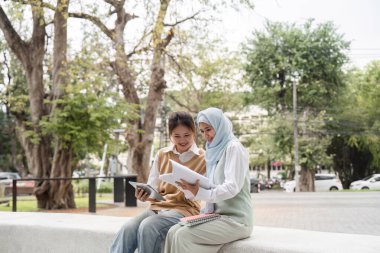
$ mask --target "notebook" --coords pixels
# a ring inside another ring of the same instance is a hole
[[[201,214],[192,216],[181,218],[179,224],[185,226],[192,226],[201,224],[218,219],[220,219],[222,216],[220,214],[214,213],[203,213]]]

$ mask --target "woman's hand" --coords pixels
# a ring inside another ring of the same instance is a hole
[[[142,189],[137,187],[135,193],[135,197],[139,200],[143,202],[148,201],[146,200],[151,201],[154,199],[149,198],[149,196],[150,194],[146,192]]]
[[[176,184],[184,190],[188,190],[189,191],[195,196],[196,196],[200,187],[199,182],[199,180],[196,181],[195,184],[191,184],[185,180],[184,179],[180,179],[180,181],[176,181]]]

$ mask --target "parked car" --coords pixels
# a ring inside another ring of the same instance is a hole
[[[315,191],[319,192],[322,191],[331,191],[342,190],[343,188],[341,183],[339,179],[335,174],[315,174]],[[296,188],[296,184],[294,179],[290,181],[286,182],[283,187],[286,192],[295,192]]]
[[[370,190],[368,189],[375,190],[380,190],[380,174],[374,174],[359,180],[355,181],[350,184],[350,189],[357,190]]]
[[[18,173],[10,172],[0,172],[0,180],[2,183],[3,184],[7,186],[12,186],[12,180],[15,179],[21,179],[20,175]]]
[[[21,179],[20,175],[18,173],[12,172],[0,172],[0,180],[1,184],[5,187],[5,195],[10,195],[12,191],[12,187],[13,179]],[[34,190],[35,182],[33,181],[17,181],[17,191],[18,195],[32,195]]]
[[[253,193],[258,193],[259,191],[259,180],[255,178],[250,178],[250,192]]]
[[[5,190],[8,185],[8,182],[5,181],[5,178],[0,177],[0,203],[2,203],[4,201],[3,198],[5,195]]]
[[[81,170],[74,170],[72,176],[74,178],[78,178],[83,177],[85,176],[85,172]]]

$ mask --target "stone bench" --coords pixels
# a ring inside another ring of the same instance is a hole
[[[16,213],[8,212],[0,212],[0,252],[5,253],[100,253],[107,253],[110,245],[115,234],[127,218],[95,215],[20,212]],[[380,236],[336,233],[321,232],[270,227],[255,226],[252,236],[247,239],[234,242],[226,245],[221,249],[220,253],[243,253],[247,252],[262,253],[301,253],[305,252],[316,253],[335,253],[339,252],[346,253],[355,252],[376,253],[380,252]]]

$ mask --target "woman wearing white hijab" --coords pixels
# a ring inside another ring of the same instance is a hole
[[[231,122],[223,113],[220,109],[214,108],[209,108],[200,112],[197,117],[197,123],[202,134],[206,142],[206,173],[208,178],[214,183],[215,187],[211,189],[205,189],[200,187],[198,181],[194,186],[183,179],[177,184],[183,188],[190,191],[194,194],[196,200],[201,200],[206,201],[206,205],[202,213],[217,213],[223,216],[222,218],[191,227],[176,225],[170,229],[166,239],[165,249],[165,253],[178,253],[185,252],[208,253],[217,252],[225,244],[237,240],[249,237],[252,231],[253,223],[252,205],[250,193],[250,186],[248,162],[248,156],[247,152],[237,138],[233,135]]]

